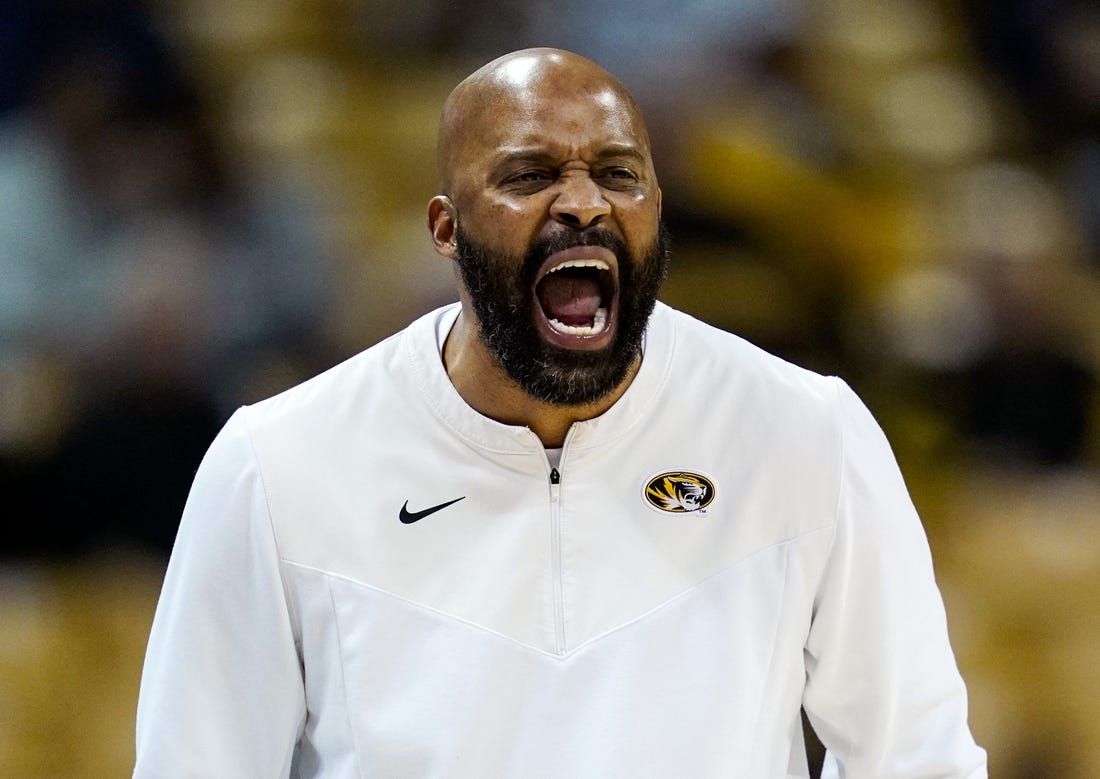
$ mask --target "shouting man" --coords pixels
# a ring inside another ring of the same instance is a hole
[[[986,777],[985,757],[968,730],[966,694],[950,648],[927,543],[886,441],[864,406],[841,381],[812,374],[655,302],[670,256],[648,137],[639,109],[620,83],[592,62],[567,52],[536,48],[496,59],[459,84],[444,105],[439,138],[441,193],[428,204],[428,227],[436,252],[455,263],[461,300],[309,382],[235,414],[213,444],[194,481],[153,626],[139,701],[136,777],[622,777],[778,779],[808,776],[800,713],[803,707],[828,751],[825,774],[867,779]]]

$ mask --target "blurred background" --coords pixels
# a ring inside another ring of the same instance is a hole
[[[132,768],[134,708],[146,637],[183,501],[204,448],[235,407],[270,395],[365,348],[434,306],[456,299],[450,268],[430,249],[425,206],[435,191],[434,136],[440,103],[458,80],[493,56],[527,45],[555,45],[587,54],[621,77],[647,112],[676,252],[664,300],[805,366],[845,377],[873,409],[891,439],[929,533],[960,664],[970,686],[974,734],[991,753],[991,775],[1008,779],[1100,777],[1100,70],[1100,6],[1084,0],[711,0],[529,3],[521,0],[6,0],[0,7],[0,492],[7,507],[0,537],[0,775],[15,777],[125,777]]]

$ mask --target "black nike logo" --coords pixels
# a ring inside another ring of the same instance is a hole
[[[411,512],[407,510],[407,500],[400,510],[399,517],[400,521],[405,524],[411,524],[419,520],[445,508],[464,499],[465,496],[458,498],[421,511]]]

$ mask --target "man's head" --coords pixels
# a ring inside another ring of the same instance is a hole
[[[638,108],[621,84],[591,61],[570,53],[546,48],[512,53],[489,63],[462,82],[446,101],[440,126],[439,161],[442,193],[429,205],[429,226],[437,252],[456,261],[460,272],[465,313],[476,319],[480,338],[510,379],[536,400],[557,404],[576,405],[596,402],[621,385],[640,356],[642,334],[667,268],[667,242],[660,226],[660,192],[651,160],[648,136]]]

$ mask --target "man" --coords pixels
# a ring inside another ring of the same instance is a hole
[[[653,301],[668,264],[658,187],[642,116],[622,86],[593,63],[567,52],[538,49],[502,56],[460,83],[444,107],[439,140],[442,193],[429,203],[428,224],[435,249],[458,267],[461,303],[429,314],[404,331],[296,389],[236,413],[210,449],[189,498],[152,632],[139,704],[137,776],[330,777],[806,777],[800,706],[831,752],[827,768],[848,777],[985,777],[985,758],[967,728],[965,690],[956,668],[923,534],[884,438],[864,408],[843,383],[803,371]]]

